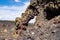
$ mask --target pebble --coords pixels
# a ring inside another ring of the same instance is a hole
[[[36,33],[32,32],[30,33],[33,35]]]
[[[8,32],[7,29],[4,29],[4,32],[7,33]]]
[[[7,40],[9,39],[4,39]]]

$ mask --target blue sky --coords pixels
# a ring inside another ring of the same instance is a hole
[[[0,20],[13,20],[17,17],[22,15],[20,14],[23,13],[26,9],[30,3],[30,0],[0,0]]]
[[[24,5],[25,2],[29,2],[31,0],[0,0],[0,6],[14,6],[12,5],[16,6],[20,6]]]
[[[15,20],[16,17],[21,17],[21,13],[25,12],[26,8],[29,6],[30,2],[30,0],[0,0],[0,20]],[[33,22],[33,21],[34,20],[30,21]]]

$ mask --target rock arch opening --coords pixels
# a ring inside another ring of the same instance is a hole
[[[36,15],[34,18],[29,21],[29,23],[35,23],[36,17]]]

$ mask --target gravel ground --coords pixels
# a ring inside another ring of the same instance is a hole
[[[13,25],[9,24],[10,25],[5,25],[8,23],[4,24],[0,23],[0,40],[60,40],[60,23],[55,24],[49,23],[47,23],[47,25],[45,27],[37,26],[33,29],[32,27],[27,27],[27,30],[22,30],[22,33],[21,31],[22,35],[19,35],[14,32],[16,32],[14,22]],[[9,21],[9,23],[10,23],[10,22]]]

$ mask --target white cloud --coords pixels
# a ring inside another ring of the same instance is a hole
[[[24,13],[27,7],[30,3],[28,2],[23,3],[26,5],[22,6],[0,6],[0,20],[15,20],[16,17],[21,17],[21,13],[22,15],[23,11]],[[36,17],[29,22],[30,23],[34,23],[36,18]]]
[[[26,9],[29,4],[29,2],[23,3],[26,5],[22,6],[0,6],[0,20],[13,20],[17,17],[21,17],[21,13],[25,12]]]
[[[20,0],[15,0],[15,2],[20,2]]]

